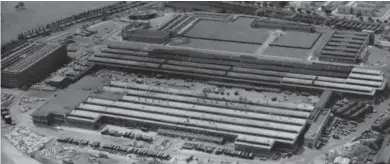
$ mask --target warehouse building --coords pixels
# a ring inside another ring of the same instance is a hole
[[[103,97],[96,95],[89,97],[78,105],[73,110],[66,114],[66,120],[69,124],[89,128],[97,128],[105,124],[111,124],[123,126],[140,127],[145,127],[151,130],[160,131],[166,129],[165,131],[173,130],[177,132],[183,131],[185,132],[189,131],[215,137],[221,137],[226,141],[235,143],[235,147],[239,150],[249,150],[261,153],[268,152],[273,149],[286,148],[294,148],[306,125],[307,119],[314,108],[312,104],[300,103],[276,102],[262,100],[255,104],[246,103],[236,97],[226,97],[226,99],[222,99],[223,96],[218,94],[207,96],[202,95],[199,91],[182,90],[173,88],[163,89],[153,86],[112,81],[101,88],[106,92],[111,93],[120,93],[124,96],[119,96],[115,98],[109,96]],[[206,140],[215,140],[210,138]]]
[[[320,138],[323,130],[327,125],[331,117],[331,110],[322,110],[315,122],[311,124],[309,128],[304,137],[304,144],[310,148],[315,147],[317,146],[319,138]]]
[[[311,124],[317,120],[317,118],[321,112],[321,111],[325,110],[326,105],[330,102],[333,95],[333,92],[330,90],[324,90],[319,99],[319,101],[320,102],[316,103],[315,107],[308,120],[309,122],[309,124]]]
[[[250,56],[237,53],[188,49],[181,47],[175,47],[149,46],[142,48],[136,48],[122,44],[112,44],[101,54],[97,54],[88,60],[100,67],[109,67],[124,68],[134,70],[150,71],[171,74],[208,79],[212,79],[218,81],[241,83],[248,83],[258,85],[264,85],[282,87],[294,87],[312,89],[328,89],[337,92],[373,96],[377,90],[383,90],[385,86],[386,82],[382,71],[369,69],[362,69],[351,66],[346,66],[330,64],[314,63],[303,61],[278,61],[267,59],[260,59]],[[143,49],[142,52],[134,52],[136,49]]]
[[[53,71],[62,66],[67,60],[67,54],[66,47],[62,45],[58,44],[35,43],[31,45],[8,56],[2,60],[2,86],[7,87],[19,87],[32,85],[34,83],[42,80],[50,74]]]

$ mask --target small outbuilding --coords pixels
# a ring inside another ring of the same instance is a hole
[[[59,88],[66,88],[64,87],[68,86],[69,82],[70,82],[68,78],[63,76],[55,76],[49,80],[48,84],[54,87]]]

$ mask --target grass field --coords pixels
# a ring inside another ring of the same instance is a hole
[[[200,19],[197,23],[192,26],[185,34],[185,36],[200,39],[205,39],[222,41],[239,42],[253,44],[262,44],[268,37],[268,30],[264,29],[254,29],[250,27],[250,23],[242,23],[242,21],[249,22],[247,19],[240,21],[236,22],[227,22],[208,20],[204,19]]]
[[[276,46],[290,47],[307,49],[313,48],[312,47],[321,35],[320,33],[311,33],[303,32],[291,31],[287,31],[281,36],[276,39],[271,45]]]

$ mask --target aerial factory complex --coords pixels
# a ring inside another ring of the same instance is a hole
[[[25,161],[57,163],[196,163],[295,163],[386,163],[390,161],[390,116],[389,92],[390,28],[390,3],[384,2],[230,2],[145,2],[117,2],[107,6],[87,11],[59,20],[40,28],[19,34],[18,40],[2,45],[2,112],[4,136],[1,141],[8,144],[2,151],[12,150],[19,152]],[[9,164],[19,163],[4,151],[3,155]],[[362,12],[347,12],[350,7]]]

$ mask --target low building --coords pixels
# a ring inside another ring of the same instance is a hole
[[[317,146],[319,138],[320,138],[323,130],[327,125],[331,117],[331,110],[323,110],[315,121],[315,122],[311,124],[309,128],[304,137],[304,143],[307,147],[312,148]]]
[[[321,112],[321,111],[325,110],[326,105],[328,104],[331,99],[333,95],[333,91],[329,90],[324,90],[319,99],[319,101],[315,106],[315,107],[314,111],[313,111],[308,119],[308,123],[311,124],[315,121]]]
[[[65,77],[61,76],[54,76],[53,78],[49,79],[49,81],[47,83],[52,86],[58,88],[64,88],[68,85],[69,85],[70,80]]]
[[[235,150],[238,150],[247,152],[251,152],[258,155],[267,154],[271,151],[270,147],[272,147],[274,143],[274,142],[271,141],[269,144],[264,144],[264,141],[260,141],[260,139],[256,137],[240,136],[238,136],[235,141],[234,144]]]
[[[173,135],[189,137],[190,133],[175,133],[179,132],[189,132],[197,134],[190,137],[197,139],[218,143],[225,141],[235,143],[237,150],[252,150],[259,153],[268,152],[275,148],[293,147],[297,142],[298,137],[301,136],[311,111],[315,108],[312,104],[304,103],[299,103],[264,101],[259,101],[256,105],[240,101],[239,97],[230,97],[226,100],[221,100],[216,104],[210,100],[215,100],[214,96],[222,96],[216,95],[202,96],[203,91],[187,91],[179,89],[173,89],[162,92],[157,86],[152,88],[148,85],[119,82],[111,82],[107,84],[102,81],[96,82],[88,76],[76,83],[71,85],[65,91],[58,94],[52,101],[33,112],[32,116],[35,124],[43,124],[47,125],[61,123],[66,123],[73,126],[95,129],[108,124],[130,127],[145,128],[149,130],[169,129],[176,131]],[[145,97],[147,92],[154,92],[153,96]],[[94,93],[98,87],[102,92]],[[200,103],[196,97],[206,101]],[[236,102],[231,104],[226,102]]]
[[[206,79],[211,79],[217,81],[227,81],[241,83],[279,87],[295,87],[310,89],[328,89],[336,92],[372,96],[379,90],[383,90],[387,82],[384,76],[384,72],[367,68],[365,70],[349,66],[327,63],[299,61],[280,61],[269,59],[258,59],[252,56],[231,52],[212,51],[201,49],[155,45],[146,45],[138,47],[131,45],[119,44],[121,45],[110,44],[105,54],[97,54],[88,60],[92,63],[99,67],[107,67],[122,68],[132,70],[152,71],[156,72],[194,77],[200,77]],[[123,54],[125,53],[127,57],[119,57]],[[334,50],[338,52],[343,50]],[[143,54],[141,57],[139,53]]]

